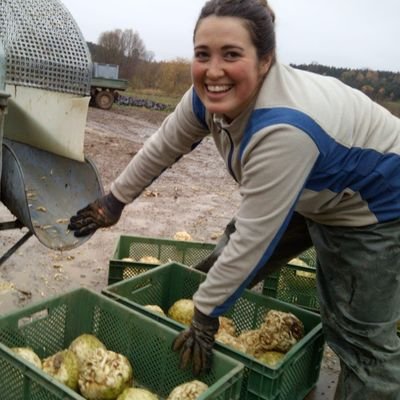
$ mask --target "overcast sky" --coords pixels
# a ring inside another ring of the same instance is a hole
[[[400,72],[400,50],[399,46],[400,30],[400,0],[269,0],[270,4],[275,11],[277,18],[277,45],[278,57],[282,62],[299,64],[315,62],[335,67],[362,68]],[[174,59],[178,57],[191,59],[192,55],[192,31],[204,0],[61,0],[73,16],[87,41],[97,43],[101,32],[117,29],[132,29],[138,33],[147,49],[153,52],[157,61]]]

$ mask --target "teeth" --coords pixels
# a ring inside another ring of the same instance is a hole
[[[208,85],[207,88],[210,92],[222,92],[226,91],[230,89],[230,86],[226,85]]]

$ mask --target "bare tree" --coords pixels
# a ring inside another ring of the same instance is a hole
[[[122,31],[121,29],[115,29],[117,30],[104,32],[100,35],[98,43],[102,50],[101,55],[101,62],[114,64],[118,64],[120,67],[120,74],[121,78],[129,79],[134,75],[136,66],[140,60],[146,60],[149,58],[149,54],[139,34],[131,29],[126,29]]]
[[[100,35],[98,43],[102,50],[101,54],[102,62],[109,63],[120,64],[124,56],[124,50],[122,46],[121,40],[122,32],[119,28],[118,30],[104,32]]]

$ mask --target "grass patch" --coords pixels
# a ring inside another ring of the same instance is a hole
[[[400,101],[392,102],[394,101],[384,101],[383,103],[382,101],[382,106],[389,110],[392,113],[398,117],[400,117]]]

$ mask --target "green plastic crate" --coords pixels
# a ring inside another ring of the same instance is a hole
[[[264,280],[262,293],[267,296],[273,297],[288,303],[294,304],[315,312],[319,312],[319,303],[316,286],[316,264],[317,262],[315,249],[311,248],[301,254],[294,260],[268,276]]]
[[[315,268],[288,264],[283,266],[277,271],[271,274],[264,280],[262,293],[267,296],[273,297],[286,302],[297,305],[315,312],[319,312],[319,303],[316,286],[316,272]]]
[[[164,238],[159,238],[139,236],[120,236],[112,258],[109,262],[109,268],[108,283],[109,285],[135,276],[155,267],[156,265],[138,261],[145,256],[151,256],[157,258],[163,264],[173,261],[184,264],[189,266],[194,265],[209,255],[215,249],[215,244],[202,242],[173,240]],[[129,258],[137,261],[126,261],[125,258]]]
[[[42,359],[68,347],[74,338],[83,333],[91,333],[97,336],[109,349],[125,355],[132,363],[135,383],[156,393],[162,398],[166,398],[172,389],[177,385],[194,378],[189,371],[183,371],[178,368],[178,355],[171,350],[172,341],[176,337],[177,331],[144,315],[122,305],[104,296],[85,289],[78,289],[63,295],[28,307],[0,318],[0,391],[2,400],[21,400],[84,399],[81,396],[13,353],[9,348],[16,346],[30,346]],[[216,362],[209,374],[200,378],[209,385],[209,389],[201,395],[198,399],[219,399],[224,400],[239,399],[243,370],[243,365],[216,350],[214,357]]]
[[[247,289],[226,315],[233,319],[239,333],[243,331],[259,327],[267,310],[276,309],[291,312],[299,317],[304,323],[306,333],[305,337],[291,349],[277,366],[269,367],[250,356],[222,344],[216,343],[217,349],[241,362],[245,365],[244,378],[240,400],[302,400],[315,386],[319,376],[324,344],[324,339],[319,315],[291,304],[285,303],[273,298],[267,297]],[[144,306],[148,304],[157,304],[166,312],[175,301],[182,298],[191,298],[200,284],[205,279],[206,274],[177,263],[171,263],[155,268],[133,278],[112,285],[103,290],[103,293],[117,301],[150,316],[156,320],[169,326],[182,329],[183,325],[161,315],[148,310]]]
[[[304,262],[307,266],[316,268],[317,262],[317,258],[316,251],[314,247],[311,247],[311,248],[305,251],[298,256],[298,260],[299,259]]]

